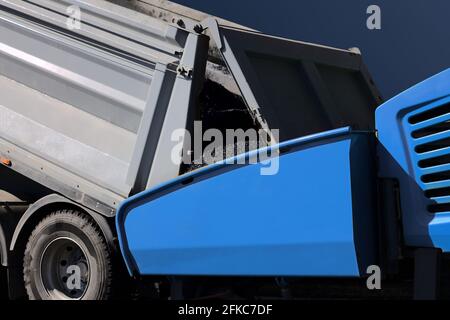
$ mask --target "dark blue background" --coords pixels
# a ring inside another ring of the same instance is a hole
[[[450,0],[380,0],[376,1],[358,0],[280,0],[276,1],[264,0],[173,0],[179,3],[250,27],[267,33],[299,40],[333,46],[341,48],[360,47],[366,63],[384,97],[389,98],[416,83],[438,72],[450,67]],[[366,8],[373,3],[381,7],[382,29],[373,31],[366,28]]]

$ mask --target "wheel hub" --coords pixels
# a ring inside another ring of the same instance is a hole
[[[77,300],[82,298],[86,292],[89,283],[90,273],[89,263],[86,255],[81,246],[73,239],[60,237],[54,240],[47,245],[42,256],[41,263],[41,277],[43,286],[51,299],[68,299]]]

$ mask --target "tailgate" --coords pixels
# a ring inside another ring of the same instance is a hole
[[[383,101],[362,61],[361,55],[357,49],[344,50],[270,36],[252,31],[219,26],[215,19],[207,19],[201,23],[207,27],[235,80],[250,111],[262,127],[268,129],[280,129],[280,141],[349,125],[362,129],[374,129],[374,109]]]

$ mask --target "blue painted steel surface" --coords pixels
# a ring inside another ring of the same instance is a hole
[[[367,150],[369,133],[352,133],[348,127],[281,143],[279,149],[291,149],[279,157],[279,173],[271,176],[260,176],[261,163],[250,165],[236,165],[216,164],[181,177],[161,186],[137,195],[122,203],[117,213],[117,227],[122,251],[130,272],[146,275],[176,275],[337,276],[358,276],[367,265],[373,263],[375,249],[368,244],[375,243],[373,234],[374,224],[369,220],[373,215],[372,191],[364,187],[352,190],[354,180],[370,177],[367,165],[372,157]],[[365,165],[350,165],[353,157]],[[365,206],[361,207],[354,198],[362,199]],[[251,157],[257,153],[253,152],[239,157]],[[374,181],[364,181],[365,185],[374,185]]]
[[[445,251],[450,251],[450,198],[450,147],[450,126],[448,122],[450,118],[450,68],[424,81],[395,97],[378,108],[376,112],[376,123],[379,141],[380,177],[396,177],[400,184],[402,215],[405,243],[410,246],[437,247]]]

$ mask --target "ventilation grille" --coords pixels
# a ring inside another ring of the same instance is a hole
[[[414,151],[413,159],[417,177],[426,197],[431,200],[428,209],[431,213],[450,212],[450,103],[448,98],[446,103],[435,103],[419,110],[410,115],[408,119],[408,124],[410,128],[410,134],[412,138],[412,147]]]

